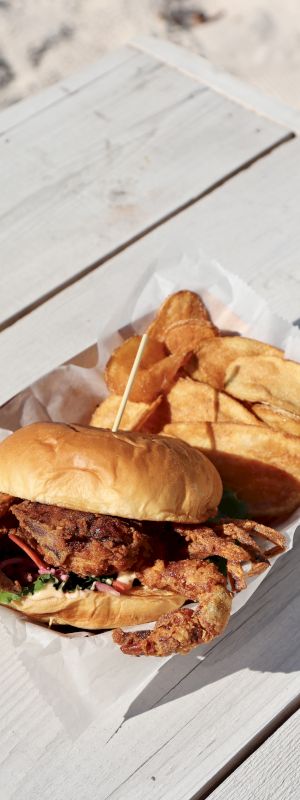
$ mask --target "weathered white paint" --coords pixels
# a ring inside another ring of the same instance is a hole
[[[124,63],[129,59],[133,57],[134,53],[132,47],[125,47],[104,56],[100,61],[88,66],[77,74],[71,76],[38,93],[8,107],[0,113],[0,136],[7,135],[14,128],[22,124],[43,111],[62,100],[70,93],[78,91],[86,85],[103,76]]]
[[[226,780],[210,796],[210,800],[257,800],[295,800],[299,797],[300,777],[300,711],[298,711],[284,724],[251,756]]]
[[[191,207],[157,229],[105,264],[60,293],[6,330],[1,333],[0,374],[6,374],[6,380],[0,383],[0,404],[4,402],[37,378],[92,344],[97,339],[100,317],[102,322],[110,318],[113,291],[117,290],[124,299],[125,308],[132,278],[139,272],[142,286],[143,276],[155,261],[158,265],[170,250],[177,258],[183,252],[203,247],[210,257],[216,258],[228,268],[233,270],[269,300],[272,309],[292,321],[300,316],[299,263],[300,241],[299,210],[296,199],[300,191],[300,141],[294,140],[282,146]],[[7,372],[7,363],[15,366]]]
[[[249,84],[219,67],[197,54],[178,46],[174,43],[157,38],[144,36],[133,41],[132,45],[143,52],[155,57],[159,60],[213,88],[214,90],[265,117],[271,119],[298,134],[300,133],[300,114],[299,110],[292,108],[274,96],[266,94],[257,87]]]
[[[0,244],[2,271],[0,302],[0,322],[4,322],[28,306],[101,260],[202,193],[269,147],[281,141],[288,134],[280,126],[262,119],[183,74],[136,50],[132,50],[101,70],[94,69],[87,79],[70,79],[58,88],[59,96],[44,108],[39,100],[37,111],[31,115],[26,101],[26,117],[0,138],[0,166],[2,191],[0,195]]]

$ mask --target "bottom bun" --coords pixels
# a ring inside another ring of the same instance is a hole
[[[133,588],[130,593],[115,595],[86,590],[77,590],[73,592],[65,593],[50,586],[32,595],[28,595],[17,601],[11,603],[11,607],[21,612],[27,617],[37,622],[46,622],[50,625],[65,625],[92,630],[113,628],[125,626],[132,626],[157,620],[161,615],[174,610],[182,606],[186,598],[168,591],[152,590],[142,587]]]

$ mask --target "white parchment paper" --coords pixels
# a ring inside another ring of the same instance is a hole
[[[234,331],[283,348],[287,357],[300,361],[300,332],[286,321],[271,313],[266,302],[239,278],[205,256],[201,251],[179,257],[169,252],[163,256],[160,264],[153,263],[142,288],[140,274],[132,281],[125,306],[112,277],[112,305],[110,319],[99,329],[95,321],[95,339],[98,333],[98,356],[95,367],[85,367],[86,357],[76,358],[76,364],[61,366],[39,380],[0,409],[1,439],[20,426],[39,420],[87,423],[96,405],[107,393],[103,377],[103,368],[114,347],[134,332],[142,333],[167,294],[186,287],[201,294],[215,323],[223,330]],[[166,659],[141,657],[137,659],[124,656],[112,642],[110,632],[94,635],[79,633],[64,635],[24,620],[15,612],[8,608],[0,607],[0,619],[11,636],[20,658],[45,699],[51,704],[70,736],[74,737],[80,734],[95,716],[106,712],[114,702],[131,703],[155,675]],[[267,575],[267,571],[251,581],[247,589],[233,600],[233,613],[243,606]],[[285,533],[289,550],[292,546],[295,529],[300,522],[300,509],[280,528]]]

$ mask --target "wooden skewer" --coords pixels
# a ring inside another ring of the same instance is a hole
[[[146,332],[142,337],[135,359],[126,385],[122,399],[112,427],[112,432],[116,432],[118,429],[125,410],[126,404],[139,366],[148,337]]]

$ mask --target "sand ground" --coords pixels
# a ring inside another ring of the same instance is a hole
[[[148,34],[169,39],[199,53],[231,72],[259,86],[268,93],[276,95],[289,104],[300,109],[300,0],[236,0],[142,0],[0,0],[0,108],[14,102],[82,68],[108,51],[139,35]]]

